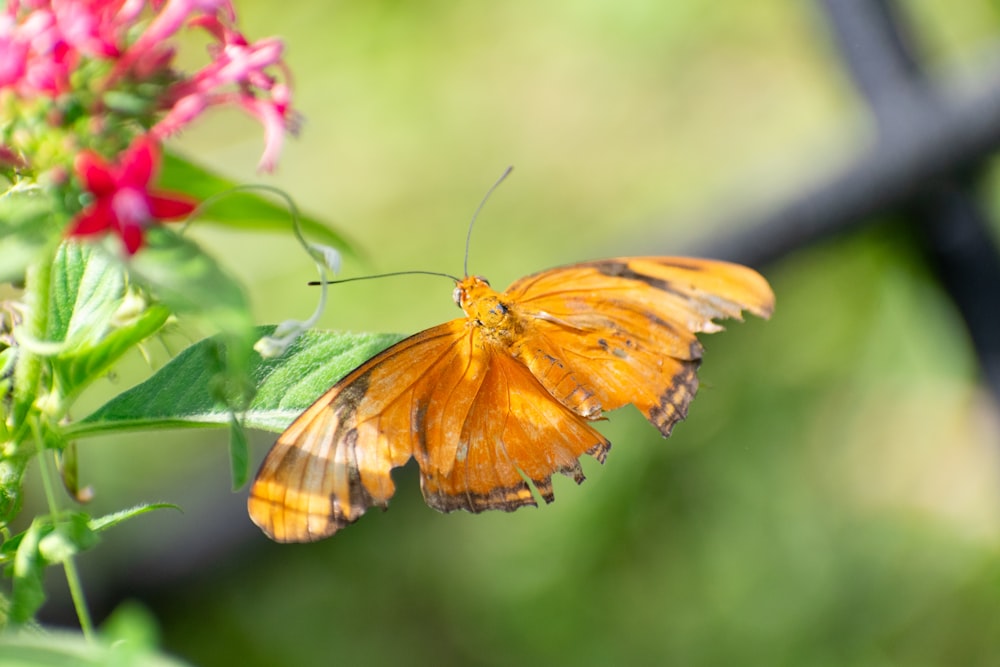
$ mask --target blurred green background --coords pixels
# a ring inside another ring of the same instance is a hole
[[[812,247],[763,269],[778,294],[774,319],[731,325],[726,333],[707,338],[701,391],[686,422],[666,441],[630,407],[600,426],[614,444],[606,466],[585,460],[586,484],[557,479],[554,505],[511,513],[439,515],[423,505],[413,469],[403,469],[391,512],[370,514],[332,539],[312,545],[274,545],[248,523],[244,490],[230,494],[224,432],[157,434],[81,443],[81,475],[97,490],[94,515],[141,501],[176,501],[186,513],[157,513],[121,527],[82,563],[98,609],[133,597],[157,614],[166,650],[200,665],[467,664],[848,665],[994,665],[1000,662],[1000,422],[995,401],[978,383],[976,363],[960,321],[908,239],[904,222],[885,220],[865,231]],[[178,145],[187,155],[240,181],[275,183],[354,240],[368,261],[347,260],[343,276],[415,268],[460,273],[467,221],[485,190],[509,163],[517,168],[486,208],[473,234],[469,269],[501,286],[541,268],[614,254],[673,253],[729,230],[716,223],[798,192],[849,162],[871,138],[870,122],[840,67],[819,9],[795,0],[565,0],[474,3],[355,0],[324,2],[241,0],[237,6],[247,36],[283,36],[305,125],[300,139],[290,141],[274,178],[253,173],[263,143],[257,125],[233,113],[217,114],[185,135]],[[260,323],[307,316],[314,304],[313,270],[291,239],[206,230],[199,237],[249,285]],[[456,315],[448,281],[418,275],[335,287],[322,327],[410,333]],[[903,4],[932,67],[977,72],[1000,31],[1000,3],[987,0],[912,0]],[[135,362],[87,397],[93,407],[148,372]],[[255,465],[273,439],[264,434],[254,441]]]

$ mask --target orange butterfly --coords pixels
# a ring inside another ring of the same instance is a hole
[[[422,493],[428,505],[440,511],[497,509],[508,511],[536,503],[531,484],[547,503],[553,501],[552,474],[563,473],[582,483],[584,478],[578,457],[587,453],[603,463],[611,443],[587,423],[602,418],[602,413],[632,402],[665,437],[685,415],[698,385],[696,373],[703,351],[695,333],[721,331],[714,318],[740,318],[743,309],[766,319],[773,310],[774,296],[766,280],[750,268],[719,261],[649,256],[587,262],[544,271],[517,281],[499,294],[481,276],[458,279],[453,298],[467,315],[414,335],[381,352],[340,380],[289,426],[266,457],[251,489],[248,506],[251,519],[278,542],[311,541],[326,537],[359,518],[370,506],[386,507],[396,488],[389,472],[415,457],[420,468]]]

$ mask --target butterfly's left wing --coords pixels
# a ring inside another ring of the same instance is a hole
[[[521,334],[513,352],[554,396],[579,415],[596,420],[603,410],[612,410],[632,402],[665,436],[684,415],[698,385],[696,373],[703,352],[695,333],[720,331],[716,318],[740,318],[744,310],[766,318],[773,311],[774,295],[765,279],[747,267],[720,261],[665,257],[614,258],[578,264],[537,273],[513,283],[503,295],[522,325]]]
[[[471,402],[458,414],[457,449],[452,449],[447,458],[415,454],[421,467],[421,486],[427,505],[446,513],[460,508],[474,513],[489,509],[512,511],[523,505],[536,505],[528,481],[547,503],[553,500],[551,476],[556,472],[572,477],[579,483],[585,479],[578,458],[586,453],[603,462],[610,445],[606,438],[590,426],[584,419],[555,399],[525,366],[510,356],[506,349],[487,344],[481,347],[485,362],[479,373],[478,388]]]
[[[428,448],[443,449],[441,419],[427,409],[436,391],[450,396],[454,387],[465,382],[465,370],[472,362],[469,331],[465,319],[457,319],[413,335],[378,354],[344,377],[307,409],[280,436],[262,464],[249,494],[248,509],[252,520],[274,539],[281,542],[310,541],[330,535],[358,518],[371,506],[385,507],[395,490],[390,470],[406,463],[414,453],[425,452]],[[447,404],[446,400],[435,400],[434,404]]]

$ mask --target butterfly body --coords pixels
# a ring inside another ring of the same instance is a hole
[[[708,260],[653,257],[601,260],[548,270],[518,280],[502,294],[474,275],[458,281],[453,296],[466,316],[413,335],[370,359],[341,380],[292,423],[266,457],[249,496],[250,517],[277,541],[308,541],[327,536],[360,517],[371,506],[385,507],[395,490],[390,471],[414,458],[420,467],[422,492],[429,506],[442,511],[499,509],[509,511],[553,498],[551,478],[556,472],[584,481],[578,457],[586,453],[603,462],[611,444],[587,422],[601,419],[604,413],[632,402],[665,437],[684,415],[695,392],[702,348],[694,334],[720,330],[713,318],[740,317],[743,309],[767,317],[773,307],[773,294],[763,277],[746,267]]]
[[[481,344],[492,344],[508,347],[513,344],[520,330],[520,322],[510,305],[504,302],[501,295],[492,289],[487,281],[480,276],[466,277],[457,284],[453,294],[454,301],[465,313],[468,320],[467,326],[473,329],[478,329]]]

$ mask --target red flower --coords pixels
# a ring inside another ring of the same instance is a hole
[[[145,137],[140,137],[120,157],[118,162],[110,165],[100,156],[90,151],[83,151],[74,162],[75,173],[94,198],[93,202],[75,217],[68,236],[91,236],[112,230],[121,237],[127,252],[131,256],[143,245],[145,228],[157,221],[179,219],[187,216],[196,208],[196,202],[182,195],[150,191],[149,186],[159,162],[159,153],[156,144]]]

